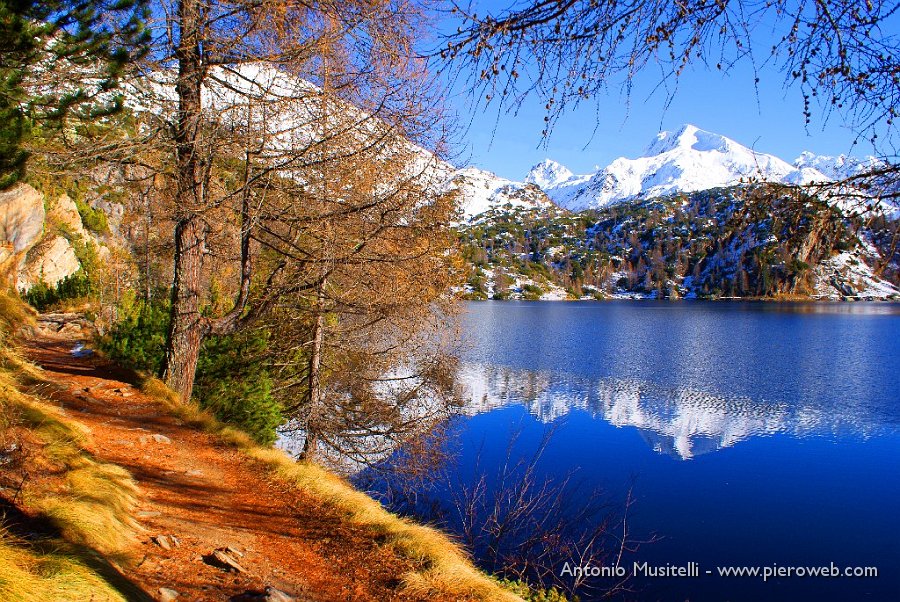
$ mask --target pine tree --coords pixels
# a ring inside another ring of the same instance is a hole
[[[33,125],[61,124],[65,118],[73,115],[80,119],[93,119],[118,111],[122,106],[121,97],[111,93],[126,67],[143,52],[149,40],[144,24],[147,17],[147,0],[97,0],[90,2],[71,0],[0,0],[0,101],[0,189],[11,186],[23,177],[28,154],[24,144]],[[79,69],[89,70],[89,77],[75,75]]]

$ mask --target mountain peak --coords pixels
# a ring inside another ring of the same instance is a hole
[[[659,132],[647,148],[643,156],[651,157],[678,149],[691,150],[703,152],[710,151],[725,152],[736,143],[721,135],[703,130],[692,124],[684,124],[676,132],[664,131]]]
[[[543,189],[551,188],[559,184],[572,178],[574,175],[571,171],[556,161],[549,159],[545,159],[531,168],[525,178],[525,182],[534,184]]]

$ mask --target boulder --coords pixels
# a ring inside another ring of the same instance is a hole
[[[54,236],[44,240],[29,252],[18,274],[18,288],[25,291],[41,281],[52,287],[59,283],[63,279],[76,273],[81,266],[72,246],[64,236]]]
[[[40,238],[44,229],[45,213],[42,194],[29,185],[20,183],[5,191],[0,191],[0,246],[10,247],[13,253],[27,252]]]
[[[155,442],[161,444],[171,444],[172,442],[170,438],[164,435],[160,434],[154,434],[150,435],[141,435],[139,438],[139,443],[142,445],[146,445],[152,442]]]

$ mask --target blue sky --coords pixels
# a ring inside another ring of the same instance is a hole
[[[646,70],[635,80],[629,104],[616,86],[611,86],[607,95],[589,100],[560,118],[546,146],[541,137],[544,116],[543,103],[533,97],[514,115],[493,104],[473,107],[473,101],[464,89],[454,90],[449,99],[463,129],[458,138],[456,163],[477,166],[514,180],[521,180],[531,166],[545,158],[553,158],[576,173],[588,173],[620,156],[632,158],[640,155],[659,130],[673,130],[686,123],[724,135],[759,151],[773,154],[791,163],[804,149],[826,155],[848,154],[863,156],[874,152],[866,140],[852,147],[854,135],[835,113],[825,124],[823,114],[814,110],[812,123],[806,129],[802,112],[802,96],[796,88],[784,89],[784,75],[773,68],[761,70],[758,88],[754,87],[754,76],[748,63],[726,75],[698,62],[683,75],[673,102],[667,108],[665,90],[652,91],[659,81],[658,71]]]

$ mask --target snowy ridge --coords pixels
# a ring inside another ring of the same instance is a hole
[[[547,189],[555,187],[562,183],[572,179],[575,175],[571,171],[557,162],[550,159],[546,159],[533,167],[525,177],[525,182],[534,184],[543,189]]]
[[[380,159],[390,161],[404,155],[408,171],[438,191],[459,190],[462,219],[470,221],[490,210],[506,208],[543,209],[555,205],[570,211],[599,208],[622,202],[734,185],[754,180],[790,184],[825,182],[856,175],[879,163],[875,158],[829,157],[805,152],[791,164],[770,154],[760,153],[721,135],[687,124],[675,132],[661,131],[650,143],[642,156],[632,159],[621,157],[594,173],[577,175],[556,161],[546,159],[532,168],[520,183],[474,167],[458,169],[408,139],[388,146]],[[322,120],[323,100],[321,90],[308,81],[262,63],[249,63],[212,69],[202,99],[210,119],[224,126],[268,131],[271,137],[262,154],[275,161],[291,157],[290,165],[300,166],[316,162],[315,141],[337,129],[362,139],[390,126],[361,108],[336,100],[329,104],[327,119]],[[172,72],[147,73],[123,86],[128,104],[137,110],[172,115],[176,109]]]
[[[841,180],[855,176],[885,164],[871,155],[860,159],[848,156],[843,154],[836,156],[817,155],[809,151],[805,151],[794,161],[793,165],[800,170],[813,169],[824,175],[831,180]]]
[[[555,203],[564,208],[575,211],[606,206],[639,198],[649,198],[684,192],[692,192],[733,185],[753,180],[790,184],[804,184],[831,180],[828,176],[809,165],[794,166],[775,156],[755,151],[724,136],[702,130],[688,123],[675,132],[661,131],[649,145],[642,156],[634,159],[620,157],[596,173],[549,181],[545,191]],[[561,167],[556,173],[568,171]]]
[[[458,190],[461,195],[461,211],[464,219],[471,220],[492,209],[506,208],[545,209],[553,207],[553,203],[536,184],[515,182],[498,176],[490,172],[473,167],[470,167],[453,172],[446,184],[447,189]]]

